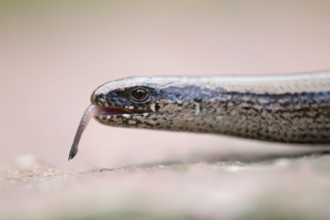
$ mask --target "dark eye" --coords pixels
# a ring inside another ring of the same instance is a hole
[[[148,97],[148,92],[143,88],[139,88],[134,90],[131,92],[131,94],[135,100],[136,99],[138,101],[145,101]]]

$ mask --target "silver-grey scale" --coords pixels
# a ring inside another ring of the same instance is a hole
[[[213,133],[230,135],[248,138],[272,141],[299,143],[330,143],[330,73],[322,73],[321,74],[296,76],[289,78],[267,78],[246,83],[243,78],[231,83],[230,78],[220,81],[215,77],[187,77],[182,79],[178,77],[138,78],[133,78],[107,83],[98,88],[92,95],[92,103],[99,106],[115,108],[127,109],[127,114],[100,114],[94,117],[102,124],[113,126],[159,129],[165,130]],[[148,99],[141,102],[132,99],[131,92],[137,88],[141,88],[148,92]]]

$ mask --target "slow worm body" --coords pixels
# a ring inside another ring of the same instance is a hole
[[[113,126],[157,129],[175,131],[183,131],[221,134],[270,141],[293,143],[330,143],[330,72],[317,72],[319,73],[297,74],[276,76],[224,77],[217,76],[201,77],[135,77],[110,82],[102,85],[95,90],[90,98],[92,103],[85,113],[82,119],[69,155],[70,160],[77,154],[79,140],[88,120],[93,117],[102,124]]]

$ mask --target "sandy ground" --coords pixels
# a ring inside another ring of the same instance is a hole
[[[0,129],[0,219],[241,219],[330,219],[329,205],[330,199],[330,159],[325,149],[330,146],[296,146],[259,142],[221,136],[114,128],[91,123],[82,139],[79,153],[74,160],[67,162],[70,145],[82,113],[89,103],[89,95],[98,85],[115,79],[138,75],[232,75],[289,73],[329,69],[330,45],[330,4],[326,1],[211,1],[92,1],[16,1],[0,3],[0,94],[1,104],[0,113],[2,117]]]
[[[328,204],[330,197],[330,155],[313,155],[294,158],[281,157],[276,159],[262,158],[257,162],[225,161],[218,162],[176,163],[169,165],[142,165],[111,169],[106,168],[80,172],[66,172],[55,168],[34,164],[32,168],[7,171],[1,171],[1,200],[6,202],[1,205],[0,214],[3,219],[170,219],[330,219]]]

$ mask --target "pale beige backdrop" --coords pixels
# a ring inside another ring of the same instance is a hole
[[[82,113],[88,105],[91,92],[102,83],[120,78],[141,75],[231,75],[291,73],[330,69],[330,0],[296,0],[290,1],[266,0],[170,0],[164,1],[130,0],[103,1],[73,0],[0,0],[0,196],[0,219],[98,219],[162,219],[209,219],[233,219],[237,220],[258,219],[330,219],[330,194],[329,155],[315,155],[293,159],[286,156],[304,152],[312,149],[219,136],[114,128],[92,122],[82,138],[78,155],[71,162],[67,161],[69,150]],[[274,160],[270,159],[275,155],[280,155]]]
[[[265,146],[259,143],[218,136],[162,132],[105,127],[95,122],[91,123],[81,141],[79,154],[73,161],[67,162],[68,152],[81,115],[89,103],[89,97],[94,88],[105,82],[120,78],[138,75],[228,75],[282,73],[330,69],[330,1],[264,1],[260,0],[246,1],[131,1],[0,1],[0,83],[1,117],[0,162],[3,166],[15,167],[21,155],[32,154],[44,163],[65,170],[88,170],[95,167],[118,167],[132,164],[185,159],[193,155],[198,159],[210,154],[236,151],[243,152],[277,150],[289,150],[282,146]]]

